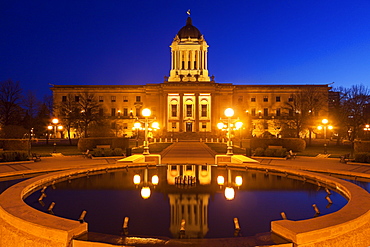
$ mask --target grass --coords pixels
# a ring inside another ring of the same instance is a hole
[[[48,145],[32,146],[31,149],[31,153],[36,153],[42,156],[42,157],[51,156],[51,152],[52,154],[54,149],[53,143]],[[56,145],[56,152],[61,153],[64,155],[80,155],[83,153],[82,152],[78,150],[76,145]]]
[[[173,144],[171,143],[151,143],[153,144],[149,144],[149,149],[150,153],[159,153],[169,146]],[[139,153],[143,153],[143,148],[141,145],[141,147],[133,149],[132,148],[132,153],[136,153],[135,154]]]

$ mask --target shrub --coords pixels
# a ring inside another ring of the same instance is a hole
[[[355,141],[354,144],[354,149],[355,153],[360,152],[370,152],[370,141]]]
[[[123,155],[123,150],[120,148],[115,148],[114,150],[113,148],[112,155],[115,156],[119,156]]]
[[[1,139],[0,142],[1,143],[0,146],[5,150],[29,150],[30,146],[30,143],[28,139]]]
[[[255,156],[263,156],[264,154],[264,149],[262,148],[256,148],[255,151]]]
[[[276,149],[275,152],[275,156],[277,157],[281,157],[283,158],[287,156],[287,150],[286,148],[282,148],[280,149]]]
[[[113,150],[109,148],[104,148],[106,149],[103,149],[104,156],[107,157],[112,156],[113,152]]]
[[[366,152],[357,152],[359,153],[355,153],[354,157],[354,161],[356,162],[365,163],[370,163],[370,153]]]
[[[1,161],[4,162],[21,161],[29,160],[28,159],[28,153],[23,151],[2,151],[4,152],[0,152]]]
[[[95,148],[97,149],[93,149],[92,155],[95,157],[102,157],[103,155],[103,149],[99,148]]]
[[[94,138],[80,138],[78,144],[78,149],[83,152],[87,150],[92,150],[98,145],[110,145],[111,148],[119,148],[124,149],[128,147],[129,147],[129,139],[127,138],[106,137],[96,137]]]
[[[250,141],[250,145],[252,149],[261,148],[265,149],[269,146],[281,146],[287,149],[287,150],[291,150],[295,152],[297,152],[305,150],[306,146],[306,142],[302,139],[298,138],[252,138]]]
[[[275,153],[276,149],[267,148],[266,150],[265,148],[264,155],[265,156],[271,157],[275,156]]]

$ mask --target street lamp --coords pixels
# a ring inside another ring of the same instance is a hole
[[[57,137],[57,128],[60,132],[61,131],[63,130],[63,126],[59,125],[58,126],[59,120],[58,118],[53,118],[51,121],[51,123],[54,125],[50,125],[46,128],[48,128],[48,130],[54,130],[54,148],[53,153],[57,152],[56,151],[56,140],[55,140]]]
[[[322,121],[321,121],[323,125],[324,126],[318,126],[319,131],[320,130],[324,129],[324,139],[326,143],[327,133],[327,129],[332,130],[333,128],[333,126],[327,125],[329,122],[329,120],[327,119],[322,119]]]
[[[363,129],[365,132],[365,136],[367,140],[368,137],[368,133],[370,130],[370,124],[366,124],[364,128]]]
[[[143,155],[149,155],[150,153],[149,154],[148,137],[148,132],[149,118],[151,114],[151,110],[147,108],[146,108],[142,110],[142,114],[145,118],[145,137],[143,151]]]
[[[241,176],[236,176],[235,178],[235,182],[232,182],[231,175],[231,170],[229,169],[227,169],[227,180],[225,183],[225,178],[221,175],[217,177],[217,183],[220,187],[220,189],[224,187],[224,195],[227,200],[233,200],[235,197],[235,188],[238,188],[238,190],[243,183],[243,180]]]
[[[231,139],[231,116],[232,118],[234,114],[234,110],[231,108],[227,108],[224,112],[225,116],[228,118],[228,122],[227,137],[228,138],[227,145],[227,150],[226,155],[233,155],[233,149]]]

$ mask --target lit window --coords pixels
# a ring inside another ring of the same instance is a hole
[[[171,105],[171,116],[173,117],[177,117],[177,105]]]
[[[201,117],[207,117],[207,105],[201,105]]]
[[[136,96],[136,102],[141,102],[141,96]]]
[[[186,116],[188,117],[192,117],[192,105],[186,105]]]

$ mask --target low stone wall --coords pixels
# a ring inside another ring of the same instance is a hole
[[[271,231],[293,242],[296,247],[342,247],[355,246],[353,247],[369,246],[370,240],[370,194],[366,191],[358,186],[346,181],[328,176],[320,174],[284,168],[262,165],[256,166],[248,164],[248,167],[265,170],[271,172],[276,171],[303,177],[309,180],[317,181],[321,186],[335,189],[348,199],[348,203],[343,208],[336,212],[327,215],[301,221],[283,220],[275,221],[271,222]]]

